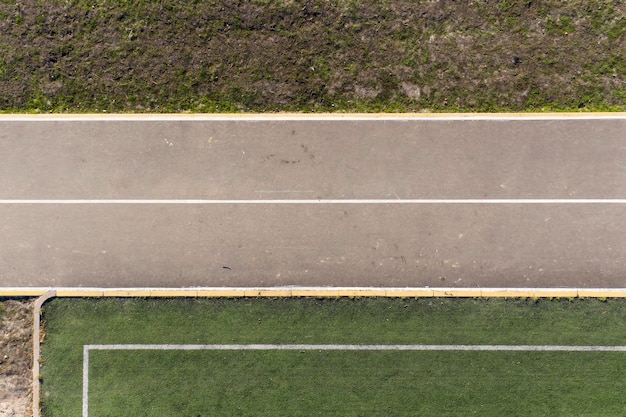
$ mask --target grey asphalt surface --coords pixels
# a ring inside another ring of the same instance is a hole
[[[625,287],[626,279],[626,204],[270,204],[15,204],[5,200],[196,199],[211,200],[384,199],[626,199],[626,117],[592,120],[571,118],[462,120],[441,118],[306,119],[219,119],[199,118],[80,119],[68,120],[0,118],[0,201],[0,287],[142,287],[327,285],[331,286],[572,287]]]

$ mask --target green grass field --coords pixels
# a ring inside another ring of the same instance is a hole
[[[408,416],[474,416],[623,416],[626,412],[626,352],[556,352],[273,350],[185,351],[177,350],[93,350],[89,352],[89,416]],[[626,345],[626,300],[597,300],[359,299],[55,299],[44,307],[46,338],[43,348],[42,391],[44,417],[81,415],[83,396],[83,344],[437,344],[496,345]]]

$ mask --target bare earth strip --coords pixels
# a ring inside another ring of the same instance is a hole
[[[0,323],[0,417],[24,417],[30,415],[32,403],[31,395],[32,339],[32,316],[33,301],[26,301],[9,300],[0,302],[0,306],[3,310],[2,319]]]

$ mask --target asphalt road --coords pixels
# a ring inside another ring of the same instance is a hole
[[[416,116],[336,117],[183,117],[47,117],[0,116],[0,287],[143,287],[329,285],[333,286],[570,287],[626,287],[626,202],[626,190],[626,115],[607,117],[537,116],[515,117],[420,117]]]

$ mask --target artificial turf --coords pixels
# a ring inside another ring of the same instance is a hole
[[[312,351],[90,351],[89,416],[300,416],[321,415],[350,416],[439,415],[623,416],[626,411],[626,352],[490,352]],[[44,307],[46,337],[43,349],[43,416],[81,416],[83,344],[247,344],[251,343],[302,344],[435,344],[626,345],[626,300],[396,299],[55,299]]]

